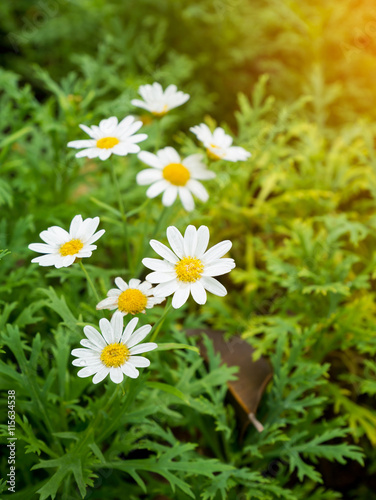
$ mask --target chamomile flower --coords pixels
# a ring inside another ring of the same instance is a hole
[[[203,144],[206,147],[209,158],[216,160],[222,159],[234,162],[247,160],[252,155],[242,147],[232,146],[233,138],[226,134],[223,128],[217,127],[212,134],[207,124],[201,124],[190,128],[190,129]]]
[[[74,263],[76,259],[80,259],[86,257],[90,257],[93,251],[97,249],[97,246],[92,244],[96,241],[104,234],[105,230],[96,231],[100,221],[99,217],[83,219],[81,215],[76,215],[71,222],[69,232],[58,226],[53,226],[40,233],[40,238],[46,243],[34,243],[29,245],[28,248],[44,255],[35,258],[30,262],[37,263],[42,266],[54,266],[57,268],[67,267]]]
[[[74,366],[83,367],[78,371],[77,375],[82,378],[94,375],[93,380],[94,385],[100,382],[109,374],[113,383],[121,383],[125,375],[131,378],[137,378],[139,374],[138,368],[150,366],[150,361],[146,358],[138,355],[156,349],[158,344],[152,342],[140,344],[149,333],[152,325],[146,325],[134,331],[139,319],[134,317],[127,325],[123,332],[123,315],[118,311],[112,317],[111,322],[104,318],[99,321],[100,333],[93,326],[84,326],[84,333],[87,338],[80,341],[83,348],[72,349],[71,354],[77,358],[72,362]]]
[[[147,185],[151,184],[146,193],[149,198],[153,198],[163,193],[162,201],[163,205],[168,206],[172,205],[178,196],[178,194],[184,207],[187,211],[193,210],[195,205],[192,194],[204,202],[208,200],[209,195],[199,180],[206,180],[215,178],[215,173],[208,170],[206,166],[202,161],[202,155],[198,154],[191,155],[182,160],[174,148],[169,147],[159,150],[155,155],[149,152],[143,151],[138,154],[138,158],[151,167],[138,173],[136,182],[140,185]]]
[[[220,242],[207,251],[209,236],[209,228],[201,225],[197,230],[193,225],[189,225],[183,237],[176,227],[170,226],[167,230],[167,237],[172,250],[158,241],[151,240],[150,245],[164,260],[149,258],[143,258],[143,264],[154,271],[146,276],[146,280],[152,283],[158,283],[154,291],[155,296],[168,296],[173,294],[172,306],[176,309],[181,307],[187,300],[190,294],[198,304],[205,304],[207,299],[206,290],[218,296],[225,296],[227,292],[224,286],[217,281],[214,277],[230,272],[236,266],[233,258],[222,258],[230,249],[232,245],[231,241],[227,240]]]
[[[146,312],[144,311],[151,308],[165,300],[165,298],[157,297],[154,296],[154,290],[149,282],[142,282],[138,279],[131,279],[128,284],[120,277],[115,278],[115,283],[118,288],[110,289],[107,294],[107,298],[98,303],[96,307],[97,310],[106,309],[112,310],[117,309],[125,316],[129,313],[133,315]]]
[[[83,150],[74,155],[78,158],[83,157],[94,158],[99,157],[100,160],[106,160],[113,154],[121,156],[125,156],[129,153],[139,153],[140,147],[136,144],[148,138],[146,134],[139,134],[133,135],[142,127],[142,121],[136,121],[133,116],[128,116],[119,123],[117,117],[112,117],[102,120],[97,127],[94,125],[90,127],[80,124],[80,128],[89,135],[92,139],[72,141],[68,143],[68,147]]]
[[[190,97],[189,95],[177,90],[176,85],[169,85],[164,92],[162,87],[159,83],[155,82],[151,86],[150,84],[140,86],[138,92],[144,100],[135,99],[131,101],[133,105],[147,110],[156,116],[162,116],[172,109],[184,104]]]

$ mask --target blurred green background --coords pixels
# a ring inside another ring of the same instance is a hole
[[[1,30],[1,62],[4,67],[16,71],[24,81],[30,82],[41,99],[45,93],[45,88],[32,72],[32,64],[40,65],[55,79],[59,80],[74,70],[84,73],[97,81],[99,92],[111,84],[113,90],[122,92],[131,85],[135,87],[146,80],[168,82],[172,79],[194,95],[198,112],[209,111],[219,120],[224,119],[233,123],[233,111],[239,90],[248,96],[259,74],[270,74],[270,93],[290,102],[302,94],[314,94],[320,98],[320,109],[311,110],[323,123],[337,124],[354,121],[362,114],[374,118],[376,109],[373,88],[376,75],[376,7],[371,0],[314,0],[309,2],[289,0],[206,0],[157,1],[45,0],[33,1],[19,0],[15,2],[2,2],[0,8]]]

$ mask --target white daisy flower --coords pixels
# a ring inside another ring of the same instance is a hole
[[[80,128],[89,135],[92,139],[84,140],[69,141],[68,146],[77,149],[85,148],[74,156],[78,158],[83,157],[94,158],[99,157],[100,160],[106,160],[113,154],[121,156],[125,156],[129,153],[139,153],[140,147],[136,144],[149,137],[145,134],[132,135],[140,129],[142,125],[142,121],[135,121],[134,116],[128,116],[119,123],[117,117],[112,117],[102,120],[97,127],[94,125],[90,127],[80,124]]]
[[[138,279],[131,279],[128,284],[120,277],[115,278],[115,283],[118,288],[115,288],[108,291],[107,298],[98,303],[96,307],[97,310],[107,309],[112,310],[117,309],[122,313],[123,317],[129,313],[133,315],[146,312],[144,311],[151,308],[165,300],[165,298],[157,297],[154,296],[154,290],[149,282],[142,282]]]
[[[172,206],[178,194],[184,207],[188,211],[193,210],[195,205],[192,194],[205,203],[209,197],[208,193],[199,180],[206,180],[215,178],[215,173],[208,170],[206,166],[202,161],[202,155],[198,154],[191,155],[182,160],[174,148],[169,147],[159,150],[155,155],[149,152],[143,151],[138,154],[138,158],[152,168],[144,170],[138,173],[136,182],[140,185],[146,185],[151,184],[146,193],[149,198],[154,198],[163,192],[162,203],[166,206]]]
[[[139,87],[139,93],[144,100],[135,99],[131,101],[132,105],[142,108],[147,110],[156,116],[162,116],[172,109],[184,104],[190,97],[189,95],[177,90],[176,85],[169,85],[164,92],[160,83],[155,82],[151,85],[143,85]]]
[[[167,237],[172,250],[158,241],[151,240],[150,245],[164,260],[149,258],[144,258],[142,262],[147,267],[155,271],[146,276],[146,280],[152,283],[159,283],[153,292],[157,296],[168,296],[173,294],[172,306],[176,309],[181,307],[187,300],[190,293],[195,301],[199,304],[205,304],[207,299],[206,290],[218,296],[225,296],[227,292],[224,286],[217,281],[213,276],[218,276],[229,272],[236,266],[233,258],[222,258],[230,249],[232,245],[231,241],[227,240],[220,242],[210,249],[206,251],[209,240],[209,228],[201,225],[198,230],[192,225],[188,225],[183,237],[176,227],[170,226],[167,230]]]
[[[76,215],[71,222],[69,232],[58,226],[53,226],[40,233],[40,238],[46,243],[33,243],[28,246],[29,249],[45,255],[34,258],[31,262],[38,263],[42,266],[54,266],[57,268],[67,267],[74,263],[76,259],[80,259],[86,257],[90,257],[93,251],[97,249],[97,246],[92,244],[96,241],[104,234],[105,230],[96,231],[100,221],[99,217],[83,219],[81,215]]]
[[[149,333],[152,327],[148,325],[143,326],[135,331],[134,330],[138,322],[138,318],[134,318],[128,323],[123,332],[123,317],[120,312],[116,312],[112,317],[111,322],[104,318],[99,321],[100,333],[93,326],[84,326],[84,332],[87,338],[79,341],[84,348],[73,349],[71,354],[77,358],[72,362],[74,366],[84,367],[76,373],[80,377],[86,377],[94,375],[92,382],[96,384],[100,382],[109,374],[111,379],[114,383],[121,383],[124,375],[136,379],[139,375],[137,368],[150,366],[150,362],[146,357],[136,355],[153,350],[157,348],[157,344],[152,342],[141,344],[140,343]]]
[[[233,138],[226,134],[223,128],[217,127],[212,134],[207,124],[201,124],[190,128],[190,129],[203,144],[206,147],[209,158],[216,160],[222,159],[234,162],[247,160],[252,155],[242,147],[232,146]]]

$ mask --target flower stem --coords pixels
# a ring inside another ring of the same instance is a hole
[[[165,309],[162,316],[161,317],[154,326],[153,329],[154,331],[152,336],[150,340],[152,342],[154,342],[159,332],[162,327],[166,317],[170,311],[172,307],[172,299],[168,299],[170,300],[166,303]]]
[[[95,432],[95,428],[97,428],[100,418],[102,414],[107,412],[107,411],[113,403],[119,393],[119,389],[121,384],[117,384],[110,398],[108,399],[106,404],[102,410],[97,412],[95,416],[91,421],[85,431],[82,440],[78,444],[75,450],[77,454],[83,447],[85,445],[91,434]],[[106,398],[106,393],[105,396]]]
[[[112,162],[112,178],[114,187],[117,194],[119,210],[120,211],[123,224],[124,237],[125,243],[125,248],[127,259],[128,268],[132,267],[131,252],[129,240],[129,236],[127,226],[127,218],[121,194],[119,180],[116,171],[115,166]]]
[[[155,137],[155,152],[157,152],[160,146],[161,141],[162,139],[162,135],[161,118],[156,118],[155,123],[156,132]]]
[[[100,300],[100,299],[94,284],[87,271],[81,260],[80,259],[79,263],[82,270],[86,278],[88,283],[96,298],[97,302],[101,301]]]

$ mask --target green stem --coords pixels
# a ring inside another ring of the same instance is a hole
[[[154,231],[153,231],[151,239],[152,239],[159,235],[158,234],[163,222],[165,221],[166,216],[168,213],[170,207],[168,207],[164,206],[162,210],[159,218],[155,227]]]
[[[170,300],[166,303],[166,306],[162,316],[154,326],[153,329],[154,331],[152,336],[150,340],[152,342],[154,342],[159,332],[162,327],[166,317],[170,311],[172,307],[172,299],[168,299]]]
[[[112,162],[112,175],[113,183],[115,190],[117,194],[119,208],[121,215],[123,226],[125,245],[125,252],[126,250],[128,268],[132,268],[131,249],[130,250],[129,236],[127,226],[127,218],[121,194],[119,180],[116,173],[115,165]]]
[[[81,260],[80,259],[79,263],[82,270],[89,284],[89,285],[93,292],[95,297],[98,302],[100,301],[100,299],[94,284],[89,275],[86,269]]]
[[[162,134],[161,119],[159,118],[158,117],[155,121],[156,134],[155,135],[155,152],[157,152],[160,146],[160,145],[162,138]]]
[[[86,429],[83,438],[77,446],[76,451],[77,454],[81,450],[88,440],[90,436],[97,426],[99,420],[102,414],[107,412],[108,408],[112,405],[118,394],[119,390],[121,384],[117,384],[115,389],[104,407],[101,411],[97,411],[96,415],[90,423]]]
[[[124,395],[127,391],[126,397],[121,401],[119,406],[115,410],[115,415],[111,417],[111,421],[104,430],[100,432],[96,439],[97,443],[100,443],[113,433],[118,427],[119,423],[124,416],[126,411],[135,398],[139,389],[140,383],[140,378],[133,380],[127,377],[125,385]]]
[[[157,236],[160,228],[165,220],[168,213],[170,207],[166,207],[164,206],[160,214],[158,221],[157,221],[149,241]],[[141,252],[141,256],[148,256],[147,242],[145,239],[146,230],[144,230],[142,238]],[[141,273],[143,266],[141,261],[140,254],[139,254],[137,259],[138,265],[134,274],[135,276],[140,278]],[[145,226],[146,229],[146,223]],[[150,246],[149,249],[150,251]]]

